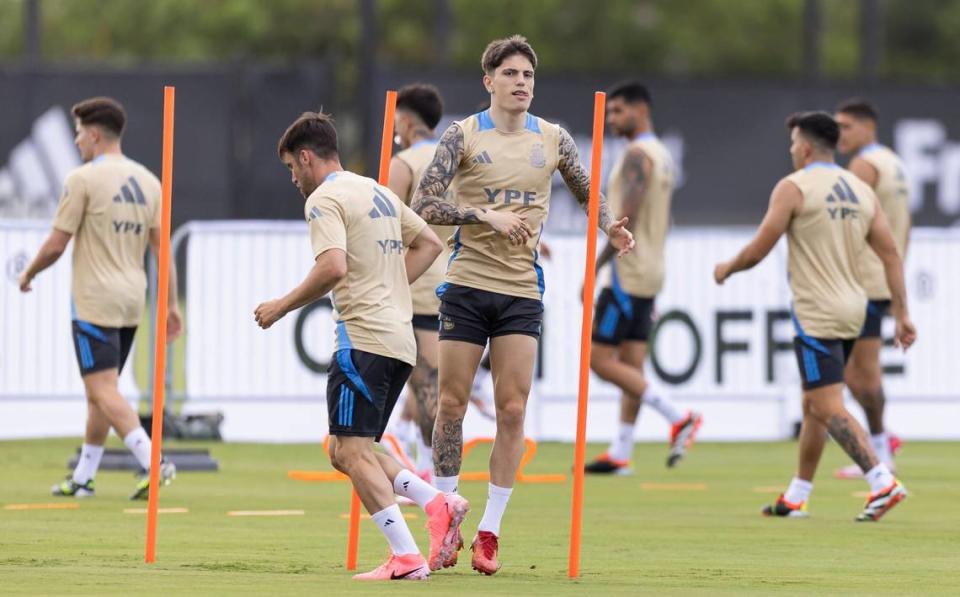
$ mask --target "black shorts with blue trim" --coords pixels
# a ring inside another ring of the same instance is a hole
[[[526,335],[540,339],[543,314],[543,303],[539,300],[502,294],[448,283],[442,286],[440,313],[439,340],[462,341],[485,346],[490,338],[512,334]]]
[[[350,436],[373,437],[379,442],[385,430],[400,394],[412,370],[412,366],[397,359],[353,349],[342,349],[335,352],[328,371],[327,400],[329,423],[329,433],[334,436]]]
[[[804,390],[810,390],[825,386],[843,382],[845,366],[856,339],[819,339],[806,336],[795,336],[794,345],[802,380]]]
[[[610,288],[604,288],[598,297],[595,309],[592,338],[595,343],[614,345],[618,345],[625,341],[647,342],[653,325],[652,316],[655,298],[638,297],[615,291]]]
[[[891,304],[891,300],[870,300],[867,305],[867,313],[861,333],[859,338],[880,338],[883,318],[888,314]]]
[[[79,320],[72,320],[72,334],[78,363],[82,376],[109,369],[116,369],[121,372],[132,347],[137,327],[106,327]]]

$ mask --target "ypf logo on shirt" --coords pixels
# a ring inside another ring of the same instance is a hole
[[[533,144],[529,158],[530,165],[535,168],[544,168],[546,164],[546,160],[543,144]]]

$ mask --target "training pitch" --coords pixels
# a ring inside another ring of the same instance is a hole
[[[758,511],[787,484],[795,463],[795,443],[698,444],[676,470],[665,469],[666,444],[638,444],[635,476],[586,479],[581,579],[566,578],[571,492],[569,469],[574,453],[571,445],[542,444],[527,473],[567,473],[567,483],[518,485],[504,521],[500,555],[503,567],[495,577],[482,577],[470,569],[470,551],[461,552],[459,567],[436,573],[425,583],[394,583],[388,589],[403,594],[769,594],[958,594],[960,585],[960,444],[908,442],[898,460],[903,480],[913,495],[879,523],[853,523],[867,487],[862,481],[833,480],[832,469],[847,462],[836,445],[828,446],[810,505],[812,517],[806,520],[764,519]],[[0,442],[0,594],[281,595],[384,594],[382,583],[355,583],[344,568],[350,492],[346,482],[310,483],[287,479],[289,469],[330,470],[318,445],[169,444],[178,447],[208,447],[221,465],[220,473],[182,473],[161,495],[158,540],[156,565],[143,564],[146,502],[127,501],[135,479],[128,473],[103,471],[97,477],[96,498],[78,501],[50,497],[48,488],[67,473],[65,463],[80,443],[79,439]],[[362,520],[360,544],[360,572],[378,566],[387,554],[386,543],[369,520]],[[464,482],[461,490],[473,505],[463,529],[468,545],[481,516],[486,494],[485,482]],[[422,551],[427,549],[424,514],[417,508],[403,508]],[[483,470],[489,448],[477,447],[463,470]],[[588,446],[588,458],[602,447]],[[51,503],[68,509],[42,508]]]

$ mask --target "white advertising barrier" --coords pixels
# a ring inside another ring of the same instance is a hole
[[[305,226],[302,222],[210,222],[189,224],[187,262],[187,410],[224,410],[226,439],[266,441],[312,441],[326,433],[325,371],[333,348],[334,320],[326,300],[289,315],[265,332],[256,326],[252,312],[259,302],[280,296],[300,282],[313,263]],[[734,254],[750,237],[750,229],[676,229],[667,240],[667,283],[657,303],[658,337],[647,369],[661,390],[675,396],[682,406],[705,412],[704,439],[732,440],[785,438],[799,418],[799,379],[792,351],[785,246],[782,242],[761,265],[717,287],[712,280],[713,264]],[[917,231],[913,235],[906,269],[912,311],[922,339],[906,356],[891,348],[883,350],[891,428],[905,437],[926,438],[960,437],[960,428],[950,422],[960,420],[960,377],[952,344],[960,331],[960,323],[951,307],[959,293],[954,264],[960,254],[960,231]],[[546,279],[544,340],[541,344],[540,366],[527,417],[527,433],[538,439],[570,441],[574,438],[581,310],[579,297],[585,250],[582,238],[547,238],[554,258],[543,263]],[[617,389],[593,377],[587,438],[606,440],[616,431]],[[637,433],[641,439],[664,440],[668,427],[655,413],[644,411]],[[492,434],[493,426],[471,411],[465,423],[467,437]]]
[[[34,279],[31,293],[20,293],[17,279],[49,234],[51,224],[47,221],[5,220],[0,223],[0,262],[3,266],[3,278],[0,287],[0,439],[82,435],[87,408],[71,335],[71,244],[58,262]],[[140,397],[132,372],[132,353],[121,380],[121,392],[131,401]]]

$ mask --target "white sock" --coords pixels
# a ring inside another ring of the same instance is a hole
[[[126,446],[133,454],[143,469],[149,470],[151,462],[151,441],[143,427],[139,427],[128,434],[123,440]]]
[[[632,455],[634,443],[634,424],[621,422],[618,429],[618,433],[608,450],[608,455],[615,460],[628,461]]]
[[[813,486],[812,482],[803,480],[795,476],[791,481],[786,492],[784,494],[784,499],[789,502],[795,504],[799,504],[808,501]]]
[[[394,504],[372,515],[372,519],[378,526],[387,539],[393,554],[397,555],[414,554],[420,554],[419,549],[402,515],[398,505]]]
[[[433,471],[433,454],[432,447],[426,445],[421,436],[418,438],[417,445],[416,468],[417,472],[428,471]]]
[[[434,475],[434,484],[436,488],[446,494],[454,494],[458,493],[459,475],[444,477]]]
[[[871,442],[878,458],[882,463],[886,464],[889,468],[893,469],[893,456],[890,448],[889,437],[886,431],[875,435],[871,435]]]
[[[513,488],[505,488],[494,485],[491,482],[488,486],[488,499],[484,513],[477,530],[490,532],[499,537],[502,518],[513,490]]]
[[[73,481],[81,485],[94,478],[99,467],[102,456],[104,452],[104,447],[83,443],[77,465],[73,473]]]
[[[642,399],[644,404],[652,408],[668,420],[669,424],[675,424],[683,420],[685,416],[672,400],[666,397],[659,388],[657,388],[650,384],[644,394]]]
[[[877,493],[889,487],[896,480],[887,465],[881,462],[871,469],[865,472],[865,478],[869,485],[871,493]]]
[[[394,489],[396,494],[410,499],[417,503],[421,508],[425,508],[440,492],[411,471],[404,469],[397,476],[394,481]]]

